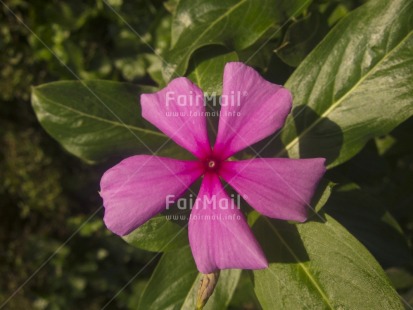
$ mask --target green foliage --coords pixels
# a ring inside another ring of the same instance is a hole
[[[213,0],[207,2],[200,0],[195,1],[187,0],[180,0],[173,17],[172,30],[171,49],[165,54],[164,77],[167,82],[172,78],[183,75],[187,69],[190,57],[194,51],[204,46],[214,44],[219,45],[223,45],[232,50],[242,50],[250,46],[282,22],[280,15],[284,12],[277,9],[278,1],[274,0],[252,1],[254,0],[228,1]]]
[[[139,309],[193,309],[195,304],[201,274],[197,270],[193,260],[191,252],[188,246],[177,250],[164,254],[153,273],[143,294],[140,301]],[[233,295],[241,275],[241,270],[224,270],[220,272],[218,283],[214,293],[208,301],[207,306],[203,309],[225,309],[228,305]]]
[[[222,93],[222,89],[223,71],[226,63],[233,61],[238,61],[238,55],[234,52],[227,53],[217,50],[217,55],[211,55],[211,51],[204,49],[197,52],[192,59],[191,64],[189,71],[188,77],[206,93],[208,93],[210,96],[214,94],[218,95]]]
[[[255,234],[259,239],[270,262],[268,269],[254,271],[254,277],[255,291],[263,309],[335,309],[340,307],[352,309],[368,308],[373,309],[404,309],[398,296],[386,278],[382,269],[369,252],[349,233],[337,222],[326,214],[324,218],[304,224],[293,225],[263,218],[255,223]]]
[[[364,192],[356,184],[343,184],[336,188],[334,194],[327,204],[325,210],[337,219],[366,246],[382,265],[387,267],[408,265],[412,258],[405,238],[399,225],[392,215],[388,212],[382,202]],[[359,215],[354,218],[354,214]]]
[[[140,107],[136,94],[154,91],[149,87],[139,87],[132,84],[105,81],[71,82],[67,81],[46,84],[34,88],[32,98],[33,107],[41,124],[51,136],[58,140],[67,150],[75,155],[88,161],[97,161],[108,157],[108,151],[111,155],[140,153],[147,152],[151,153],[157,150],[153,147],[167,142],[167,136],[148,128],[141,116]]]
[[[413,305],[413,261],[411,256],[413,240],[412,188],[413,184],[413,149],[411,144],[413,103],[412,75],[413,38],[412,1],[321,0],[161,1],[92,0],[88,1],[52,2],[12,0],[1,6],[0,31],[1,62],[0,75],[1,128],[0,197],[2,204],[0,223],[0,270],[5,280],[0,285],[0,304],[12,295],[7,306],[16,309],[114,308],[119,309],[177,309],[194,307],[200,277],[189,249],[186,228],[162,215],[154,218],[122,240],[104,228],[98,189],[101,174],[120,159],[132,154],[156,152],[166,156],[185,158],[189,155],[170,142],[165,145],[166,137],[141,118],[139,99],[141,93],[156,91],[176,76],[187,76],[206,92],[221,94],[224,63],[239,60],[253,66],[272,82],[285,84],[294,94],[294,108],[282,132],[253,147],[263,156],[286,155],[293,157],[327,157],[329,170],[311,204],[315,210],[306,224],[294,224],[266,219],[253,211],[247,216],[270,261],[269,269],[257,271],[224,270],[205,309],[299,309],[344,308],[401,309],[402,305],[394,287],[406,303]],[[163,252],[161,259],[146,251]],[[11,295],[29,278],[23,289]],[[89,167],[85,162],[100,163]],[[241,157],[252,157],[246,151]]]
[[[144,249],[149,251],[160,252],[168,251],[188,245],[188,240],[186,227],[182,227],[163,216],[158,216],[151,219],[130,234],[124,237],[125,241],[138,248]]]
[[[153,255],[128,246],[120,239],[110,235],[102,223],[101,202],[97,194],[100,177],[107,167],[90,167],[64,152],[39,126],[29,102],[31,86],[54,80],[76,78],[37,38],[40,38],[78,77],[135,80],[142,77],[133,68],[134,76],[129,76],[125,69],[116,67],[115,63],[149,50],[102,1],[89,1],[53,2],[12,0],[0,4],[0,105],[0,140],[2,144],[0,151],[0,198],[1,202],[0,231],[0,271],[2,278],[0,285],[0,308],[7,301],[6,309],[65,309],[69,308],[100,309],[128,282],[132,274],[146,265]],[[154,22],[153,14],[166,15],[161,3],[151,4],[150,10],[146,1],[137,1],[118,6],[123,17],[144,35],[150,24]],[[153,267],[149,264],[141,274],[140,280],[124,289],[109,305],[125,309],[128,304],[133,305]],[[121,44],[120,32],[130,48],[126,50]]]
[[[413,85],[409,82],[413,77],[413,21],[410,12],[413,8],[412,1],[400,0],[402,1],[372,1],[350,14],[335,27],[291,76],[286,85],[292,91],[294,98],[294,106],[293,111],[283,131],[283,141],[290,157],[325,157],[330,167],[340,164],[354,156],[371,138],[387,133],[413,114]]]
[[[280,47],[276,51],[277,55],[287,64],[293,67],[297,67],[306,56],[328,32],[328,22],[326,16],[321,14],[318,11],[314,10],[307,15],[298,20],[294,21],[287,29]]]

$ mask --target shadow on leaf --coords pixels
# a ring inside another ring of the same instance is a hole
[[[260,216],[253,226],[254,235],[255,235],[263,250],[267,258],[269,263],[293,263],[306,261],[310,260],[308,256],[297,229],[296,226],[284,221],[270,219],[263,216]]]
[[[333,162],[339,156],[343,141],[343,134],[341,129],[338,125],[327,118],[322,118],[312,109],[305,105],[294,107],[292,114],[299,139],[299,158],[310,158],[323,157],[327,159],[326,163],[327,165]]]

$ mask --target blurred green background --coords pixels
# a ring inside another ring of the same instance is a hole
[[[47,82],[75,78],[74,74],[82,79],[96,78],[154,84],[154,76],[160,62],[146,43],[154,47],[158,54],[169,47],[170,12],[177,1],[131,1],[113,0],[107,1],[111,8],[102,1],[28,1],[12,0],[0,4],[0,120],[1,124],[0,199],[0,305],[7,300],[6,309],[100,309],[110,302],[108,309],[123,309],[136,308],[139,296],[158,259],[156,254],[133,248],[118,237],[111,234],[103,225],[101,203],[98,193],[100,176],[112,163],[89,166],[64,151],[39,125],[30,104],[30,86]],[[396,253],[377,250],[375,257],[388,272],[399,291],[410,301],[412,297],[413,278],[407,270],[411,267],[411,255],[413,231],[413,213],[411,207],[413,203],[413,147],[411,143],[413,124],[411,119],[389,135],[368,144],[362,152],[348,163],[332,170],[329,174],[330,179],[339,183],[354,182],[385,206],[371,211],[364,209],[368,219],[375,212],[381,221],[386,210],[391,212],[404,235],[410,252]],[[364,1],[334,1],[330,24]],[[253,295],[242,298],[241,294],[234,298],[232,308],[257,308]],[[346,215],[330,206],[331,212],[351,231],[352,225],[363,224],[363,212],[360,216],[361,224],[351,221],[346,225]],[[287,77],[293,69],[274,55],[271,64],[279,64]],[[374,255],[379,245],[369,244],[368,231],[365,236],[357,236]],[[118,291],[145,265],[143,271],[117,296]],[[357,197],[360,205],[366,205],[371,197]],[[282,38],[276,38],[275,45],[282,46]],[[71,69],[73,73],[60,63],[57,57]],[[315,1],[321,5],[330,1]],[[304,56],[311,50],[311,46],[305,50]],[[386,245],[394,241],[390,236]],[[50,47],[56,55],[52,54],[46,46]]]
[[[75,78],[39,40],[39,37],[78,76],[83,79],[96,78],[135,81],[143,78],[147,64],[135,56],[149,50],[118,16],[101,1],[7,1],[0,4],[0,103],[1,142],[0,155],[0,199],[1,203],[0,232],[0,305],[16,291],[26,280],[30,279],[7,304],[6,309],[101,309],[155,254],[133,248],[105,228],[102,219],[101,199],[98,194],[100,177],[110,164],[89,166],[64,151],[39,125],[30,104],[30,86],[52,81]],[[108,1],[114,9],[119,10],[130,26],[145,35],[161,12],[167,14],[161,1]],[[144,283],[148,278],[156,263],[156,258],[142,272],[137,279],[117,296],[108,308],[131,308],[135,306]],[[24,22],[31,30],[27,29],[18,19]],[[14,12],[16,17],[7,9],[6,5]],[[50,262],[42,265],[51,256]],[[28,278],[41,267],[33,277]],[[75,233],[74,237],[63,245]]]

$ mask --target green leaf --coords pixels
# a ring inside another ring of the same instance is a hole
[[[311,0],[278,0],[276,4],[278,13],[282,18],[284,20],[293,19],[297,17],[305,11],[310,6],[313,1]]]
[[[328,26],[326,18],[316,11],[314,11],[306,16],[290,25],[287,30],[280,47],[277,48],[276,53],[284,62],[293,67],[297,67],[301,62],[317,44],[318,44],[328,31]]]
[[[254,287],[252,281],[251,270],[244,270],[241,275],[238,285],[234,293],[229,306],[229,309],[261,309],[258,301],[254,291]]]
[[[187,229],[167,219],[167,216],[158,216],[152,218],[128,235],[122,238],[128,243],[138,248],[150,251],[159,252],[163,252],[182,247],[188,244]]]
[[[327,215],[322,222],[309,222],[305,224],[294,225],[261,217],[254,226],[255,232],[259,239],[270,262],[269,269],[253,271],[255,291],[263,309],[404,309],[396,292],[391,286],[382,269],[366,249],[334,219]]]
[[[231,0],[227,1],[215,0],[208,1],[198,0],[181,0],[177,6],[172,25],[172,49],[165,55],[165,59],[168,64],[165,68],[164,77],[166,81],[176,76],[181,76],[186,72],[190,57],[195,50],[207,45],[223,45],[232,50],[241,50],[247,48],[268,33],[270,37],[278,34],[278,24],[292,16],[299,14],[311,1],[300,0],[294,1],[293,7],[287,1],[275,0]],[[293,12],[288,11],[293,8]]]
[[[184,247],[175,251],[168,252],[163,255],[151,277],[151,278],[140,300],[139,309],[194,309],[201,275],[197,270],[189,247]],[[235,290],[241,275],[241,270],[222,270],[215,290],[204,309],[225,309],[229,303]]]
[[[226,63],[239,60],[236,52],[224,53],[216,49],[212,51],[209,49],[202,49],[196,52],[192,58],[190,64],[188,77],[206,93],[210,96],[213,94],[219,95],[222,93],[223,75],[224,68]]]
[[[340,164],[355,155],[369,139],[387,133],[413,114],[413,35],[413,20],[411,16],[413,2],[409,0],[378,0],[369,2],[351,13],[340,22],[301,64],[287,82],[286,87],[292,90],[294,98],[293,114],[289,118],[283,132],[282,139],[290,157],[326,157],[330,167]]]
[[[32,97],[32,104],[38,119],[47,132],[71,153],[87,161],[92,162],[102,160],[110,156],[117,155],[125,156],[129,154],[156,152],[160,147],[167,143],[163,148],[167,150],[174,146],[163,134],[153,129],[151,125],[142,119],[140,110],[139,97],[140,93],[153,92],[153,88],[124,83],[94,80],[96,81],[66,81],[44,84],[33,88]]]
[[[384,267],[409,265],[412,259],[408,245],[401,228],[391,214],[387,212],[381,201],[374,198],[364,192],[355,184],[350,183],[335,188],[334,191],[326,205],[324,211],[334,217],[367,248]]]
[[[310,215],[314,217],[315,217],[319,216],[317,215],[325,205],[329,199],[332,191],[332,188],[336,185],[332,182],[328,181],[328,180],[323,178],[317,188],[312,198],[310,205],[312,208]]]

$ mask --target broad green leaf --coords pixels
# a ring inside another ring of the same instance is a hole
[[[139,309],[194,309],[201,274],[197,270],[189,247],[184,247],[175,251],[171,251],[164,254],[158,264],[140,300]],[[204,309],[225,309],[229,303],[235,290],[241,275],[241,270],[222,270],[215,290]]]
[[[188,293],[192,289],[194,279],[197,277],[198,273],[193,260],[189,247],[185,247],[177,250],[165,253],[158,263],[156,268],[153,273],[147,286],[141,297],[138,309],[179,309],[183,303]]]
[[[252,45],[268,33],[270,37],[278,34],[279,24],[291,17],[300,13],[312,2],[308,0],[295,0],[292,7],[287,1],[275,0],[231,0],[227,1],[215,0],[210,1],[196,0],[181,0],[176,9],[172,26],[172,48],[166,55],[165,59],[168,64],[165,68],[164,77],[166,81],[176,76],[181,76],[186,72],[189,60],[193,52],[201,47],[214,44],[223,45],[232,50],[242,50]]]
[[[406,240],[400,227],[392,216],[382,204],[382,202],[364,192],[355,184],[345,184],[336,188],[327,203],[324,210],[336,219],[365,246],[385,268],[393,266],[402,266],[410,264],[412,257]]]
[[[66,81],[44,84],[33,88],[32,97],[32,104],[39,121],[46,131],[71,153],[87,161],[98,161],[114,155],[125,155],[137,153],[152,153],[161,148],[165,150],[174,146],[165,135],[153,129],[151,125],[142,119],[140,110],[139,97],[140,93],[153,92],[153,88],[124,83],[94,80],[96,81]]]
[[[223,71],[226,63],[234,61],[238,61],[238,57],[235,52],[225,53],[215,52],[208,49],[204,49],[195,53],[191,60],[190,64],[188,78],[192,80],[197,85],[209,96],[214,95],[219,95],[222,93],[223,77]]]
[[[369,2],[351,13],[340,22],[301,64],[288,81],[286,87],[292,91],[294,99],[293,111],[283,131],[282,139],[290,157],[326,157],[330,167],[340,164],[355,155],[369,139],[387,133],[413,114],[413,23],[411,16],[413,5],[412,0],[378,0]]]
[[[334,219],[327,215],[323,221],[294,225],[261,217],[254,226],[255,232],[259,239],[270,262],[269,269],[253,271],[255,291],[263,309],[390,309],[404,309],[396,292],[391,286],[386,276],[380,266],[363,246]]]
[[[313,1],[314,0],[279,0],[277,3],[277,8],[278,13],[282,18],[283,20],[294,19],[296,18],[305,11],[310,6]]]
[[[229,309],[261,309],[258,301],[254,291],[254,287],[252,282],[251,271],[249,270],[244,270],[241,275],[238,285],[234,293],[229,306]]]
[[[135,247],[150,251],[161,252],[169,251],[186,245],[188,244],[187,229],[167,219],[167,217],[160,215],[161,216],[154,217],[128,235],[122,238],[127,242]]]
[[[286,32],[280,47],[277,48],[276,53],[284,62],[293,67],[297,67],[301,62],[317,44],[318,44],[328,31],[328,26],[326,18],[316,11],[314,11],[301,19],[296,21],[289,26]]]

